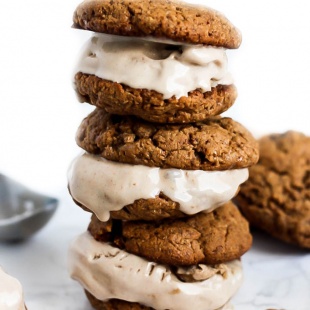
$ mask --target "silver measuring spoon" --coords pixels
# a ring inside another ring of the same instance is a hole
[[[45,196],[28,189],[28,188],[0,173],[0,241],[10,242],[22,240],[30,237],[45,225],[53,215],[56,210],[58,205],[58,201],[56,198]]]

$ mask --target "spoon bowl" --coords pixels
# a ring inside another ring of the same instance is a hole
[[[28,189],[28,188],[0,173],[0,241],[10,242],[19,241],[29,238],[31,236],[39,230],[51,219],[57,208],[58,204],[58,200],[55,198],[43,195]]]

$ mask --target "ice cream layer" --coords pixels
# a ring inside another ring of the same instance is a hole
[[[3,310],[25,310],[22,287],[19,281],[7,274],[0,268],[0,309]]]
[[[174,96],[179,98],[196,89],[200,89],[204,92],[208,91],[219,84],[224,84],[229,85],[233,83],[231,76],[227,71],[227,59],[225,49],[216,47],[200,45],[179,45],[148,41],[143,39],[114,36],[110,36],[102,34],[95,34],[86,44],[76,68],[75,73],[80,72],[95,75],[100,78],[127,85],[133,88],[140,88],[154,90],[162,94],[165,100]]]
[[[158,310],[186,310],[190,309],[201,310],[214,310],[219,308],[226,304],[229,299],[235,294],[242,282],[242,269],[240,260],[235,260],[226,264],[226,269],[224,275],[220,272],[212,275],[206,280],[188,283],[181,281],[172,271],[169,266],[154,263],[114,247],[107,243],[98,242],[87,232],[78,237],[71,245],[69,253],[69,271],[72,278],[80,282],[83,287],[99,300],[106,300],[114,298],[143,304]]]
[[[110,211],[117,211],[139,199],[145,199],[154,198],[162,192],[172,200],[180,204],[180,209],[183,213],[190,214],[195,214],[202,211],[206,211],[210,212],[219,206],[233,198],[237,191],[240,184],[244,182],[248,177],[248,168],[222,171],[213,171],[170,169],[163,169],[156,167],[151,167],[140,165],[133,165],[109,161],[101,157],[85,153],[74,160],[71,165],[68,172],[68,181],[71,194],[74,199],[96,214],[99,220],[103,221],[107,221],[110,215]]]

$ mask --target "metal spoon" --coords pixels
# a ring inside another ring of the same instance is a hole
[[[8,242],[19,241],[30,237],[45,225],[53,215],[57,208],[58,204],[58,199],[39,194],[30,190],[26,187],[0,173],[0,241],[4,241]]]

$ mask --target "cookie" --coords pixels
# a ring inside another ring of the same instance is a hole
[[[257,143],[251,134],[240,124],[229,118],[223,118],[217,117],[193,124],[175,125],[162,125],[145,122],[134,117],[126,116],[121,117],[109,114],[98,108],[86,117],[79,128],[76,138],[77,144],[89,153],[97,154],[109,160],[136,165],[142,165],[165,168],[175,168],[191,170],[205,170],[209,171],[245,168],[256,163],[258,159],[258,152]]]
[[[111,212],[111,218],[114,219],[129,221],[143,220],[150,221],[159,221],[168,218],[176,219],[177,218],[185,217],[187,215],[180,210],[180,204],[172,200],[161,192],[159,195],[154,198],[144,199],[139,199],[135,201],[131,204],[126,206],[120,210]]]
[[[103,241],[110,241],[129,252],[155,262],[171,265],[178,266],[182,265],[187,266],[201,263],[206,264],[218,264],[238,258],[242,255],[250,248],[252,240],[247,221],[241,215],[237,208],[230,202],[226,204],[210,213],[200,213],[193,216],[182,219],[172,220],[164,220],[159,223],[147,222],[132,222],[110,221],[105,223],[100,222],[94,215],[89,226],[89,231],[96,240]]]
[[[298,132],[289,131],[282,134],[273,134],[263,137],[259,140],[260,152],[260,158],[258,164],[250,168],[250,175],[249,180],[242,185],[236,201],[244,215],[250,222],[254,226],[266,231],[271,235],[286,242],[310,249],[310,137]]]
[[[102,33],[124,36],[146,37],[163,38],[185,43],[198,44],[202,44],[232,48],[238,48],[241,42],[241,37],[240,33],[221,13],[209,8],[197,7],[181,2],[158,0],[131,1],[127,0],[89,0],[81,3],[75,10],[73,19],[75,27]]]
[[[203,92],[199,89],[189,92],[188,95],[177,98],[174,96],[168,99],[164,99],[162,94],[154,90],[142,89],[137,89],[118,83],[102,79],[94,75],[86,74],[79,72],[75,76],[75,80],[76,90],[81,100],[103,109],[112,114],[123,115],[134,115],[151,122],[164,123],[187,123],[200,121],[212,116],[218,115],[224,112],[233,105],[237,97],[237,91],[235,85],[218,85],[207,92]]]

